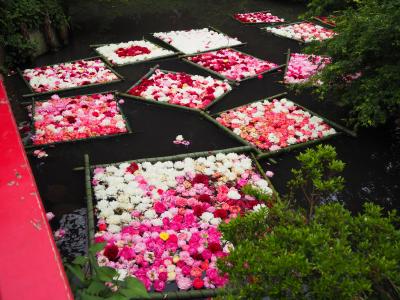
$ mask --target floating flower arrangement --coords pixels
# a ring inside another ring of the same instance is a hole
[[[266,23],[280,23],[285,21],[284,19],[276,16],[267,11],[259,11],[261,12],[240,13],[234,14],[234,18],[238,21],[242,23],[249,23],[253,24]]]

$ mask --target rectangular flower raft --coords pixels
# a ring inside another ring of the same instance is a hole
[[[206,109],[220,100],[232,89],[231,85],[227,82],[207,76],[193,75],[182,72],[175,72],[158,69],[157,66],[150,70],[147,74],[130,88],[124,96],[160,104],[190,109]]]
[[[259,11],[259,12],[237,13],[233,15],[233,18],[238,21],[244,24],[263,24],[280,23],[285,22],[285,20],[284,19],[279,17],[272,14],[268,11]]]
[[[235,46],[243,45],[243,43],[236,38],[232,38],[221,32],[211,27],[207,28],[186,30],[165,32],[161,32],[153,33],[153,36],[159,39],[165,43],[176,49],[182,53],[187,54],[194,54],[202,52]]]
[[[287,93],[283,93],[263,100],[259,100],[232,109],[221,112],[213,116],[215,119],[209,117],[210,121],[221,127],[225,130],[229,129],[230,134],[235,136],[245,144],[252,146],[258,152],[258,158],[271,156],[279,153],[288,151],[329,138],[339,133],[335,128],[354,136],[354,133],[343,127],[318,115],[311,111],[283,97]]]
[[[24,97],[32,96],[40,94],[48,94],[57,91],[57,92],[62,91],[85,87],[110,83],[122,80],[122,76],[117,73],[104,63],[104,61],[99,57],[93,57],[95,58],[90,58],[78,60],[46,66],[38,67],[31,69],[26,69],[20,73],[23,79],[33,94],[24,95]]]
[[[39,146],[74,141],[113,136],[131,132],[129,125],[122,112],[119,106],[118,99],[112,91],[100,94],[94,94],[74,96],[61,98],[57,95],[53,95],[50,100],[40,101],[34,101],[32,106],[33,142],[33,146]]]
[[[188,56],[183,60],[225,79],[233,81],[241,81],[258,77],[265,73],[272,72],[282,67],[272,62],[266,61],[234,49],[228,48],[191,56]]]
[[[96,47],[95,51],[105,59],[112,65],[121,66],[129,64],[133,64],[156,59],[170,57],[177,54],[173,51],[165,49],[147,40],[144,39],[142,40],[131,41],[119,43],[106,44]]]
[[[336,34],[333,30],[325,28],[319,25],[309,22],[302,21],[304,22],[299,22],[293,23],[274,26],[270,26],[262,28],[261,29],[274,34],[278,36],[284,37],[295,40],[299,42],[307,43],[315,41],[320,41],[334,37]]]
[[[134,276],[143,282],[147,289],[156,292],[149,298],[166,299],[180,299],[179,291],[214,289],[224,286],[228,279],[225,275],[219,273],[216,264],[217,259],[228,255],[231,246],[229,242],[222,240],[221,234],[218,230],[218,224],[254,210],[265,209],[273,204],[275,194],[272,186],[257,162],[248,155],[232,152],[238,148],[219,151],[195,153],[170,157],[146,159],[109,165],[90,167],[87,155],[85,161],[88,208],[89,213],[95,211],[95,217],[90,213],[89,222],[92,242],[107,242],[105,249],[96,254],[99,265],[115,268],[122,279],[128,276]],[[200,292],[191,294],[194,296],[212,296],[216,294]],[[178,288],[178,292],[163,293],[165,289],[169,290]],[[261,195],[258,201],[253,195]]]
[[[284,83],[289,84],[302,84],[310,81],[314,75],[315,75],[319,72],[329,64],[331,63],[331,58],[324,56],[312,55],[300,53],[291,53],[289,48],[287,56],[287,60],[284,77]],[[321,82],[313,82],[317,85]]]

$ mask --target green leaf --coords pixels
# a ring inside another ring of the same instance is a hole
[[[149,297],[146,289],[142,282],[136,278],[132,277],[126,277],[125,282],[126,288],[121,288],[120,291],[121,294],[127,297],[134,297],[147,298]]]
[[[83,266],[84,265],[88,262],[88,258],[84,256],[77,256],[72,262],[72,264],[77,265]]]
[[[102,250],[103,250],[106,245],[106,243],[96,243],[92,245],[89,249],[89,253],[93,254],[97,254],[96,253],[101,251]]]
[[[106,282],[112,281],[114,277],[118,275],[118,272],[114,269],[110,267],[98,267],[96,271],[96,275],[99,280]]]
[[[83,300],[104,300],[105,298],[98,296],[87,294],[86,292],[82,292],[80,299]]]
[[[66,267],[68,271],[69,271],[75,276],[83,283],[84,283],[86,279],[83,271],[80,266],[74,265],[66,264]]]
[[[99,281],[92,281],[87,289],[87,293],[91,294],[92,295],[98,295],[103,291],[108,289],[105,285],[105,284]]]

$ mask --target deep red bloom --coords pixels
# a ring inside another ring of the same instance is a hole
[[[66,118],[69,123],[71,124],[76,122],[76,118],[72,116],[69,116]]]
[[[192,181],[193,184],[200,183],[205,184],[203,185],[208,185],[209,181],[209,177],[207,175],[201,174],[196,174]]]
[[[214,217],[224,219],[226,219],[228,215],[228,212],[226,210],[222,209],[218,209],[214,211]]]
[[[110,244],[112,245],[107,245],[104,250],[104,256],[105,256],[111,261],[117,261],[118,257],[119,251],[118,247],[114,244]]]
[[[126,171],[130,173],[134,174],[139,168],[138,164],[134,162],[132,162],[129,167],[128,167]]]
[[[101,231],[105,231],[107,229],[107,225],[104,223],[102,223],[98,225],[98,229]]]
[[[199,217],[203,214],[204,210],[202,206],[201,205],[197,205],[193,207],[193,212],[195,216]]]
[[[199,196],[198,199],[198,200],[202,202],[207,202],[208,204],[211,200],[211,197],[210,196],[206,194],[203,194]]]
[[[204,281],[200,278],[195,278],[193,282],[193,286],[195,289],[199,289],[203,288],[204,284]]]
[[[213,253],[220,251],[222,251],[222,248],[220,244],[215,242],[213,242],[208,245],[208,249]]]
[[[140,46],[136,46],[134,45],[127,48],[120,48],[115,51],[116,54],[120,57],[135,56],[144,54],[148,54],[151,52],[148,48]]]

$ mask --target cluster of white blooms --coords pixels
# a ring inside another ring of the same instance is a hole
[[[154,33],[153,35],[158,38],[171,45],[180,51],[186,54],[190,54],[212,50],[219,48],[226,47],[230,47],[243,43],[236,38],[232,38],[222,33],[206,28],[201,29],[197,29],[177,31],[163,32]]]

